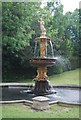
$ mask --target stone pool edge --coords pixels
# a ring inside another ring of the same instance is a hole
[[[34,85],[35,84],[27,83],[0,83],[0,87],[33,87]],[[16,100],[14,101],[0,101],[0,104],[9,104],[18,103],[22,103],[29,106],[32,106],[33,102],[34,101],[26,100]],[[54,105],[54,104],[66,106],[69,105],[81,106],[81,103],[75,103],[69,102],[63,101],[65,102],[57,101],[56,101],[49,102],[49,105]],[[62,84],[64,85],[56,84],[58,85],[54,84],[51,84],[52,87],[57,87],[70,88],[80,88],[81,90],[81,85],[69,84]]]
[[[33,87],[34,85],[35,84],[27,83],[0,83],[0,87],[10,87],[14,86],[13,87],[15,86],[18,87],[16,86],[21,87]],[[52,87],[62,87],[69,88],[67,87],[71,88],[69,87],[76,88],[81,88],[81,85],[69,84],[51,84]]]
[[[32,106],[33,105],[33,101],[25,100],[17,100],[13,101],[0,101],[0,104],[11,104],[22,103],[28,106]],[[53,104],[59,105],[66,106],[70,105],[68,106],[74,106],[72,105],[77,106],[81,106],[81,103],[75,103],[65,102],[57,101],[53,101],[48,103],[50,104],[48,105],[55,105]]]

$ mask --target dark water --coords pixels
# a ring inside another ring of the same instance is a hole
[[[53,89],[57,92],[56,94],[48,95],[48,97],[49,97],[51,101],[57,101],[55,100],[64,101],[76,103],[81,103],[81,98],[80,97],[81,93],[81,89],[67,88],[57,88]]]
[[[55,100],[64,101],[76,103],[81,103],[81,98],[80,97],[81,93],[81,89],[75,88],[53,88],[52,91],[56,91],[56,95],[55,93],[48,95],[44,95],[49,98],[50,98],[50,101],[57,101]],[[4,87],[6,88],[2,88],[2,98],[0,98],[0,102],[1,100],[5,101],[20,100],[32,100],[33,97],[35,97],[35,94],[31,94],[27,93],[28,89],[26,88],[22,88],[12,87],[14,88],[10,87],[12,88],[8,88]]]

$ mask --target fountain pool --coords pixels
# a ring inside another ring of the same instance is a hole
[[[52,89],[52,94],[47,95],[43,95],[49,98],[51,102],[52,101],[59,101],[64,102],[77,103],[81,103],[81,98],[79,97],[81,94],[81,87],[72,87],[68,86],[68,87],[63,86],[65,87],[59,86],[53,86]],[[15,87],[11,86],[12,87],[7,86],[8,87],[2,87],[2,98],[0,98],[0,101],[11,101],[15,100],[13,101],[18,100],[28,100],[32,101],[32,97],[33,98],[37,96],[34,94],[30,94],[29,92],[31,91],[32,87],[28,88],[30,87],[22,86],[24,87],[17,86],[13,86]]]

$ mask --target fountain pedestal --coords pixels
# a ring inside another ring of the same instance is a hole
[[[49,87],[48,77],[47,74],[47,70],[45,66],[40,66],[40,68],[39,66],[37,70],[36,83],[35,81],[35,86],[34,90],[35,94],[39,95],[43,95],[47,93],[50,88]]]
[[[41,81],[37,81],[36,80],[35,85],[34,91],[36,95],[43,95],[48,94],[49,90],[50,90],[50,86],[48,80],[39,80]]]

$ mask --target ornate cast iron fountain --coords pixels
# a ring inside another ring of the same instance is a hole
[[[48,109],[49,105],[50,104],[50,105],[54,103],[58,104],[58,100],[59,102],[59,104],[71,105],[81,105],[81,100],[79,96],[81,93],[81,86],[73,85],[68,85],[52,86],[55,87],[51,89],[48,81],[47,70],[47,66],[53,65],[55,63],[56,59],[55,56],[54,58],[52,53],[50,57],[48,57],[48,52],[50,51],[46,48],[48,47],[47,44],[51,46],[52,48],[52,44],[50,38],[46,37],[46,30],[44,26],[44,23],[41,18],[39,21],[40,25],[40,26],[42,33],[40,37],[36,38],[36,42],[35,47],[36,48],[38,42],[40,46],[39,51],[39,55],[37,56],[35,55],[33,59],[30,60],[30,62],[32,65],[36,65],[38,67],[37,69],[37,73],[35,85],[34,90],[32,90],[33,85],[19,84],[7,84],[1,83],[0,85],[2,92],[2,97],[0,98],[0,102],[1,104],[6,103],[16,103],[21,102],[30,105],[33,103],[32,107],[35,109],[43,110],[44,109]],[[40,96],[36,97],[35,96],[36,93],[36,95],[42,95],[49,94],[44,97],[48,97],[50,99],[50,103],[48,100],[49,99]],[[30,96],[30,93],[35,93],[35,94],[32,94]],[[29,100],[32,100],[32,98],[33,98],[33,100],[33,102]],[[53,49],[50,50],[53,52]],[[37,49],[34,50],[37,51]],[[52,93],[51,96],[50,93],[51,93]],[[55,93],[56,90],[56,95]],[[15,100],[17,101],[14,101]]]
[[[36,38],[36,42],[38,42],[40,47],[39,50],[39,56],[38,57],[34,57],[34,58],[30,60],[31,65],[37,65],[38,66],[37,70],[37,74],[35,84],[34,91],[33,92],[37,95],[43,95],[48,94],[52,91],[50,91],[50,87],[47,74],[47,66],[53,65],[54,64],[56,60],[53,55],[53,53],[51,57],[47,57],[47,42],[49,44],[53,44],[51,43],[51,39],[48,37],[46,37],[46,30],[44,26],[44,22],[41,17],[38,21],[40,23],[40,27],[42,34],[41,32],[41,36]]]

